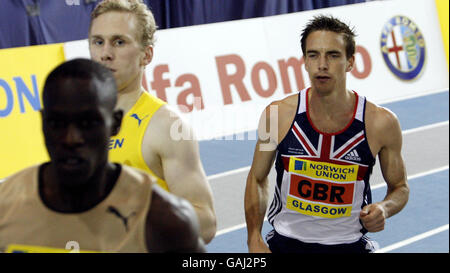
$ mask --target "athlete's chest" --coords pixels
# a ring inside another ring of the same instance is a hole
[[[278,147],[278,152],[283,155],[306,158],[310,158],[316,161],[343,164],[353,163],[367,165],[371,165],[374,160],[366,139],[364,123],[358,120],[354,120],[343,130],[335,134],[329,134],[319,131],[310,123],[306,114],[301,114],[296,117],[290,129],[285,137]]]
[[[316,130],[308,121],[307,116],[301,115],[295,119],[292,127],[283,141],[279,144],[276,166],[279,176],[283,178],[283,191],[286,196],[286,209],[299,213],[324,218],[331,218],[350,217],[353,206],[359,202],[363,192],[366,178],[370,175],[374,160],[368,147],[364,132],[364,123],[355,120],[343,131],[338,134],[327,134]]]
[[[320,132],[327,134],[334,134],[338,132],[341,132],[348,127],[353,120],[354,116],[354,111],[347,111],[342,113],[330,114],[332,115],[326,114],[318,114],[311,111],[307,113],[308,121],[314,129]]]

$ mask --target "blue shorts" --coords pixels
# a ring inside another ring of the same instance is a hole
[[[298,240],[287,237],[282,235],[278,233],[273,229],[267,236],[268,239],[267,242],[272,253],[369,253],[375,251],[377,243],[371,240],[366,236],[362,236],[359,240],[353,243],[345,244],[331,245],[327,245],[315,243],[305,243]]]

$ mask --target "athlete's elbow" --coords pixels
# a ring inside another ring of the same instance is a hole
[[[401,188],[402,198],[403,196],[402,200],[401,209],[403,209],[406,205],[409,199],[410,189],[408,184],[406,182]]]
[[[212,210],[211,212],[207,214],[209,215],[205,217],[207,219],[203,219],[203,223],[201,223],[201,236],[206,245],[207,244],[212,241],[215,236],[217,227],[216,217],[214,212]]]

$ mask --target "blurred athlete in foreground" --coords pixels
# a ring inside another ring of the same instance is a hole
[[[11,252],[51,252],[75,247],[87,251],[112,252],[199,252],[205,251],[203,242],[199,235],[199,227],[195,212],[188,202],[161,189],[149,175],[141,171],[124,165],[108,162],[108,149],[110,138],[119,131],[123,111],[114,110],[117,98],[117,90],[114,78],[110,70],[95,62],[84,59],[77,59],[62,64],[50,73],[44,85],[42,119],[45,142],[51,161],[25,169],[7,178],[0,186],[0,250]]]

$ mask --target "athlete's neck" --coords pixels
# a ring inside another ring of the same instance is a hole
[[[118,97],[116,107],[116,109],[120,109],[126,114],[135,104],[144,90],[142,86],[142,82],[144,73],[144,68],[138,73],[131,78],[124,82],[118,86]]]
[[[124,113],[124,114],[128,113],[131,108],[135,105],[142,93],[143,92],[145,92],[143,88],[143,87],[139,86],[139,87],[131,91],[132,90],[127,90],[127,92],[118,91],[118,98],[116,106],[116,109],[121,109]]]
[[[334,133],[343,129],[352,120],[355,106],[356,96],[352,91],[344,90],[340,93],[334,92],[324,96],[314,92],[308,92],[308,115],[311,121],[318,130],[325,133]]]
[[[344,89],[336,90],[327,94],[323,94],[311,88],[308,93],[308,103],[310,111],[312,110],[316,113],[321,113],[325,115],[330,116],[351,111],[353,111],[355,97],[353,92],[349,90]]]
[[[65,179],[58,176],[57,171],[52,163],[42,165],[40,172],[39,183],[39,194],[44,204],[51,209],[59,212],[72,213],[79,213],[91,209],[106,198],[109,194],[117,181],[120,171],[120,167],[111,163],[107,163],[104,168],[99,168],[89,180],[82,185],[74,187],[70,187],[64,186],[60,181]]]

